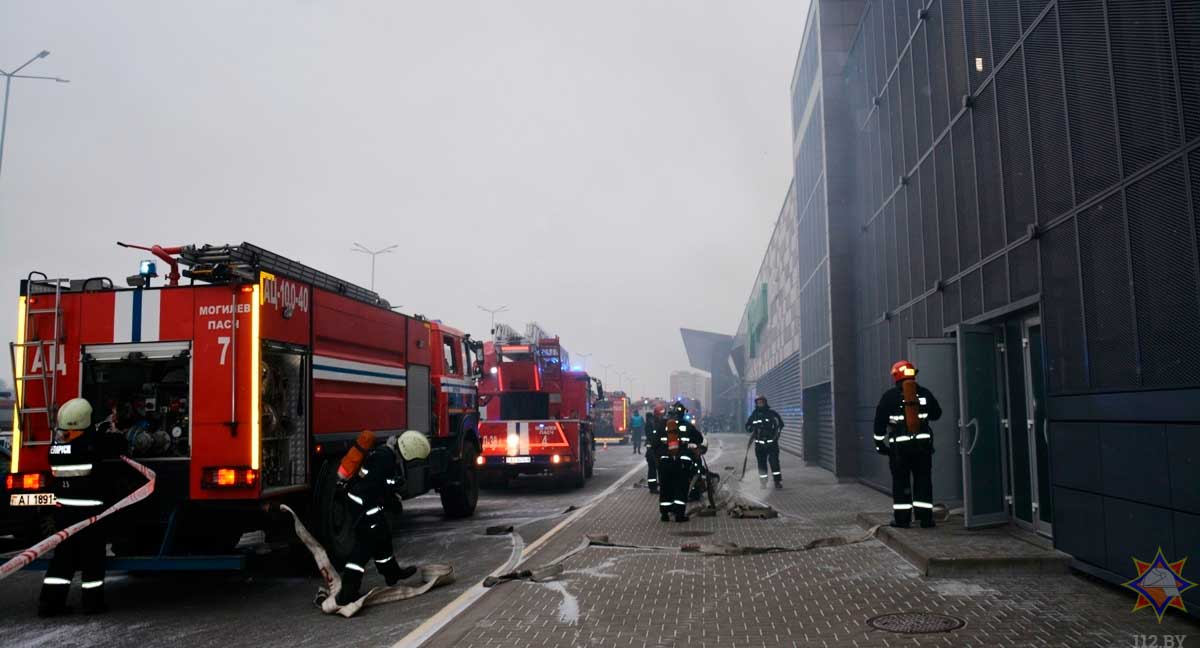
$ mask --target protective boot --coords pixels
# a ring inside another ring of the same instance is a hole
[[[82,589],[82,611],[85,615],[100,614],[108,611],[104,596],[104,585],[95,587]]]
[[[777,489],[782,489],[782,480],[778,480],[774,482],[776,490]]]
[[[363,572],[352,569],[345,569],[342,576],[341,588],[335,599],[337,606],[344,606],[355,601],[361,597],[361,588],[363,577]]]
[[[388,586],[393,586],[400,581],[408,578],[412,576],[416,573],[416,567],[410,566],[400,567],[394,558],[390,557],[382,561],[376,560],[376,567],[380,574],[384,576],[385,581]]]
[[[675,513],[675,522],[680,523],[688,522],[690,518],[686,513]]]
[[[70,585],[52,584],[43,584],[40,595],[37,613],[39,617],[46,618],[72,613],[72,608],[66,605]]]

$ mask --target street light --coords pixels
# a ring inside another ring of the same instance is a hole
[[[605,373],[604,383],[607,384],[609,383],[608,376],[608,370],[615,367],[615,365],[603,364],[599,366],[604,369]]]
[[[366,254],[371,256],[371,290],[374,291],[375,271],[375,261],[377,256],[384,254],[391,253],[394,249],[398,247],[398,244],[393,245],[374,251],[361,244],[356,242],[351,250],[353,252]]]
[[[496,314],[505,312],[509,309],[506,305],[495,308],[488,308],[478,304],[479,309],[490,314],[491,318],[490,327],[490,331],[493,336],[495,335],[495,318]]]
[[[594,353],[576,353],[575,355],[584,359],[583,368],[586,372],[588,365],[587,359],[591,357]]]
[[[23,69],[38,59],[46,58],[51,53],[47,50],[43,50],[23,64],[10,72],[0,71],[0,75],[5,76],[5,89],[3,107],[3,111],[0,115],[0,171],[2,169],[8,107],[11,88],[12,78],[39,80],[51,80],[60,83],[69,83],[69,80],[56,77],[25,75],[17,74]]]

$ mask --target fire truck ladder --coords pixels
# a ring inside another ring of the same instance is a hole
[[[14,377],[17,415],[21,418],[22,429],[29,430],[29,415],[43,414],[46,418],[47,429],[53,430],[55,425],[58,370],[58,363],[63,362],[61,345],[63,321],[61,299],[64,288],[70,289],[71,279],[49,279],[44,273],[30,272],[24,283],[22,294],[26,301],[25,319],[22,323],[24,334],[22,340],[10,343],[10,357]],[[27,407],[27,400],[30,383],[40,383],[43,397],[42,407]],[[53,315],[53,326],[50,340],[40,339],[37,324],[43,316]],[[25,374],[28,351],[41,355],[42,369],[39,373]],[[53,295],[53,303],[43,306],[40,298]]]

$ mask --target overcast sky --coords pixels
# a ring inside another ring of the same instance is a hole
[[[635,375],[637,394],[666,394],[669,371],[688,367],[678,327],[731,332],[736,327],[791,177],[788,87],[808,5],[806,0],[600,0],[161,2],[2,0],[0,4],[0,68],[7,72],[44,48],[53,52],[25,72],[66,77],[71,84],[17,80],[13,86],[0,187],[0,280],[10,286],[0,305],[3,330],[15,330],[17,281],[32,269],[70,277],[132,275],[142,254],[116,248],[115,240],[171,244],[249,241],[352,281],[369,284],[369,258],[348,251],[356,240],[374,247],[400,243],[399,253],[379,258],[376,287],[391,302],[486,337],[489,318],[476,305],[510,306],[503,320],[518,325],[537,319],[574,354],[589,353],[593,375],[606,363]]]

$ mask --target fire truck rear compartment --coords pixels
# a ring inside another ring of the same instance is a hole
[[[191,453],[189,384],[190,372],[190,357],[185,344],[179,349],[138,350],[129,345],[131,349],[114,352],[111,348],[84,350],[82,395],[94,405],[97,429],[107,433],[120,434],[128,441],[130,457],[143,459],[188,458]]]

